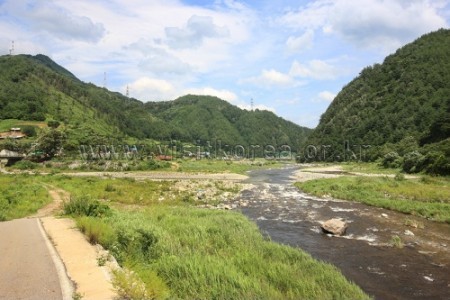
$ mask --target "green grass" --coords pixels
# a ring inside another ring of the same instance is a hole
[[[335,267],[315,260],[309,255],[299,250],[271,242],[262,236],[256,225],[239,213],[196,208],[188,203],[179,200],[160,202],[154,198],[171,192],[173,182],[144,182],[122,179],[74,178],[56,175],[44,177],[55,185],[75,193],[74,200],[82,194],[88,195],[92,198],[108,195],[110,203],[140,203],[139,210],[130,210],[112,209],[111,213],[98,217],[77,217],[78,226],[88,237],[91,242],[98,242],[108,249],[124,268],[123,272],[115,274],[113,281],[117,291],[123,295],[150,295],[156,299],[312,299],[359,299],[367,297],[357,286],[347,281]],[[136,201],[136,195],[142,194],[143,199]]]
[[[371,174],[395,174],[401,171],[401,169],[385,168],[379,165],[378,163],[374,162],[344,162],[346,163],[341,163],[340,166],[342,166],[343,170],[349,172],[355,172]]]
[[[437,221],[450,223],[450,181],[446,178],[421,177],[421,179],[397,180],[394,178],[383,177],[345,176],[344,177],[314,180],[295,184],[305,192],[320,196],[329,195],[336,198],[360,202],[370,205],[384,208],[400,212],[419,216]]]
[[[0,221],[5,221],[18,218],[21,218],[34,213],[40,208],[44,206],[51,201],[45,188],[41,185],[39,176],[29,175],[0,175]]]
[[[247,160],[239,161],[229,161],[210,159],[192,160],[194,159],[186,159],[182,160],[176,160],[179,166],[177,170],[185,172],[193,172],[216,173],[232,173],[243,174],[250,170],[256,169],[267,168],[272,168],[281,166],[281,163],[275,161],[259,159],[254,161]]]
[[[0,132],[3,132],[8,131],[12,128],[15,127],[19,127],[19,128],[24,125],[30,125],[40,127],[46,125],[46,123],[45,122],[33,121],[26,121],[14,119],[7,119],[3,120],[0,120]]]
[[[113,215],[102,219],[116,234],[115,241],[106,245],[122,265],[134,271],[149,289],[148,281],[157,282],[159,292],[150,292],[161,296],[170,294],[169,298],[192,299],[350,299],[366,299],[367,297],[356,285],[349,283],[335,267],[315,260],[309,255],[299,250],[263,239],[256,225],[239,213],[199,209],[187,206],[170,206],[155,205],[142,212],[124,212],[116,211]],[[111,231],[103,229],[104,233]]]
[[[104,179],[96,177],[74,177],[62,175],[55,175],[51,176],[45,176],[45,180],[67,191],[76,198],[87,196],[94,199],[100,199],[106,202],[112,202],[124,204],[149,205],[157,203],[164,200],[170,201],[172,203],[182,200],[186,194],[173,189],[174,181],[140,181],[132,179],[122,178],[106,178]]]

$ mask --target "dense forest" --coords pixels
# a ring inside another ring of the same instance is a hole
[[[362,144],[366,148],[367,159],[373,160],[381,157],[386,159],[385,164],[403,165],[405,171],[420,171],[427,168],[434,172],[443,173],[450,172],[450,30],[440,30],[423,36],[412,43],[405,46],[386,58],[382,64],[377,64],[364,68],[358,76],[343,88],[320,119],[320,123],[308,139],[308,143],[315,145],[327,145],[325,160],[342,160],[359,153]],[[439,167],[433,166],[440,159]],[[402,162],[413,161],[405,166]],[[318,154],[316,158],[324,158]]]
[[[131,137],[137,139],[146,139],[158,141],[166,141],[175,140],[186,143],[205,145],[208,142],[220,140],[222,144],[236,145],[241,144],[245,146],[253,144],[263,145],[270,144],[278,146],[286,143],[295,149],[304,143],[310,130],[283,119],[268,111],[246,111],[215,97],[188,95],[173,101],[144,103],[140,101],[79,80],[70,72],[57,64],[45,55],[32,56],[28,55],[8,56],[0,56],[0,119],[11,119],[41,121],[53,120],[61,123],[67,137],[65,149],[74,149],[80,144],[89,144],[119,142]]]

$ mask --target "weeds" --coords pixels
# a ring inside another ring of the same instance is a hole
[[[390,243],[393,247],[400,248],[400,249],[404,247],[404,244],[400,237],[397,235],[393,235],[395,236],[392,236]]]
[[[65,202],[63,208],[65,214],[75,216],[87,216],[98,217],[103,216],[108,214],[110,209],[106,204],[104,204],[97,200],[85,195],[85,196],[71,197],[69,202]]]

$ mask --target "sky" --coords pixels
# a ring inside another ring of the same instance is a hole
[[[450,0],[318,0],[314,1],[292,0],[54,0],[0,0],[0,55],[9,54],[14,40],[14,54],[45,54],[82,80],[125,94],[144,102],[170,100],[188,94],[216,96],[244,109],[265,109],[297,124],[314,128],[333,99],[346,84],[356,77],[363,68],[383,61],[385,57],[424,34],[442,28],[450,28]]]

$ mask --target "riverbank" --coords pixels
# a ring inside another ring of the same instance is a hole
[[[450,181],[445,177],[416,176],[399,174],[384,174],[353,172],[344,171],[342,166],[326,166],[302,169],[295,173],[296,186],[302,190],[310,194],[321,197],[329,197],[351,201],[355,201],[374,206],[388,209],[404,213],[418,216],[440,222],[450,223]]]

